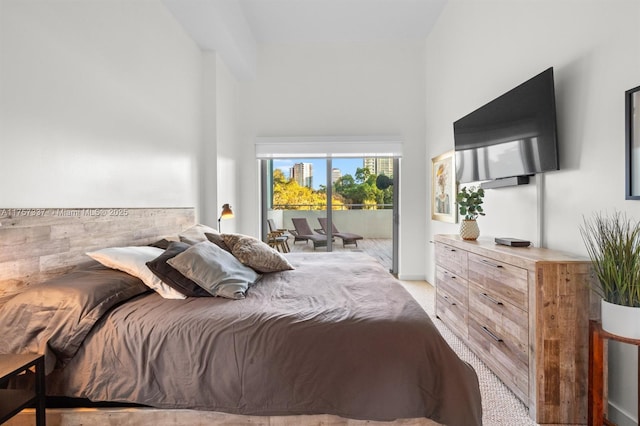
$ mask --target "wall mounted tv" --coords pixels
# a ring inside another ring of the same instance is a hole
[[[488,181],[483,187],[496,187],[528,183],[528,176],[539,173],[559,169],[553,68],[550,68],[467,115],[454,122],[455,155],[457,180],[461,183]]]

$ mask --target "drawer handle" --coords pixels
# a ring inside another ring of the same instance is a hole
[[[481,260],[481,261],[486,264],[493,267],[499,268],[503,268],[503,266],[501,265],[490,262],[488,260],[484,259]]]
[[[497,305],[503,306],[503,303],[496,299],[492,297],[485,293],[480,293],[480,294],[491,302]]]
[[[449,301],[449,300],[448,296],[444,295],[442,296],[449,304],[450,302],[450,305],[454,306],[457,304],[454,302]]]
[[[500,343],[504,341],[492,332],[485,326],[482,326],[483,331],[491,337],[491,338]]]
[[[450,272],[444,271],[444,275],[453,279],[456,279],[456,276],[449,273]]]

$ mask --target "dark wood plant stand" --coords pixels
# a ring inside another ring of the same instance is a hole
[[[589,426],[616,425],[604,416],[606,399],[604,376],[605,370],[605,341],[612,340],[638,346],[638,357],[639,377],[640,375],[640,340],[627,338],[615,335],[607,332],[603,330],[600,322],[591,320],[590,325],[589,360],[589,377],[588,400],[588,422]],[[639,415],[640,417],[640,381],[639,379],[638,390],[639,399],[638,403]]]

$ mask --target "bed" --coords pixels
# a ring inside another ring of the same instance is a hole
[[[47,395],[136,404],[166,410],[186,409],[246,416],[332,415],[342,419],[389,421],[400,419],[429,419],[445,425],[481,425],[481,404],[476,374],[470,366],[459,359],[444,341],[423,309],[377,261],[363,253],[332,253],[286,254],[291,269],[275,272],[261,272],[256,282],[247,286],[245,297],[237,300],[223,297],[164,298],[129,274],[89,261],[80,253],[64,256],[69,263],[46,284],[20,285],[0,308],[0,351],[45,349],[48,364]],[[147,244],[163,234],[151,231],[140,233],[140,221],[133,221],[138,244]],[[9,217],[11,224],[0,216],[0,237],[7,228],[18,229],[20,221]],[[123,233],[122,240],[88,247],[120,245],[131,238]],[[183,231],[189,221],[178,226]]]

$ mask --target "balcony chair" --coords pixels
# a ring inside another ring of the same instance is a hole
[[[363,239],[363,236],[354,233],[350,233],[342,232],[338,231],[334,223],[332,223],[332,236],[334,236],[342,239],[343,247],[348,244],[353,244],[358,247],[357,241]],[[323,231],[325,235],[327,232],[327,218],[317,218]]]
[[[327,243],[327,236],[316,233],[311,229],[306,218],[292,218],[292,220],[295,230],[290,230],[294,236],[294,245],[296,241],[306,241],[304,242],[312,241],[314,249],[318,247],[326,247]]]
[[[291,252],[288,243],[289,233],[284,229],[279,229],[277,228],[273,219],[267,219],[269,231],[267,235],[267,241],[268,245],[274,248],[278,251],[286,253]]]

